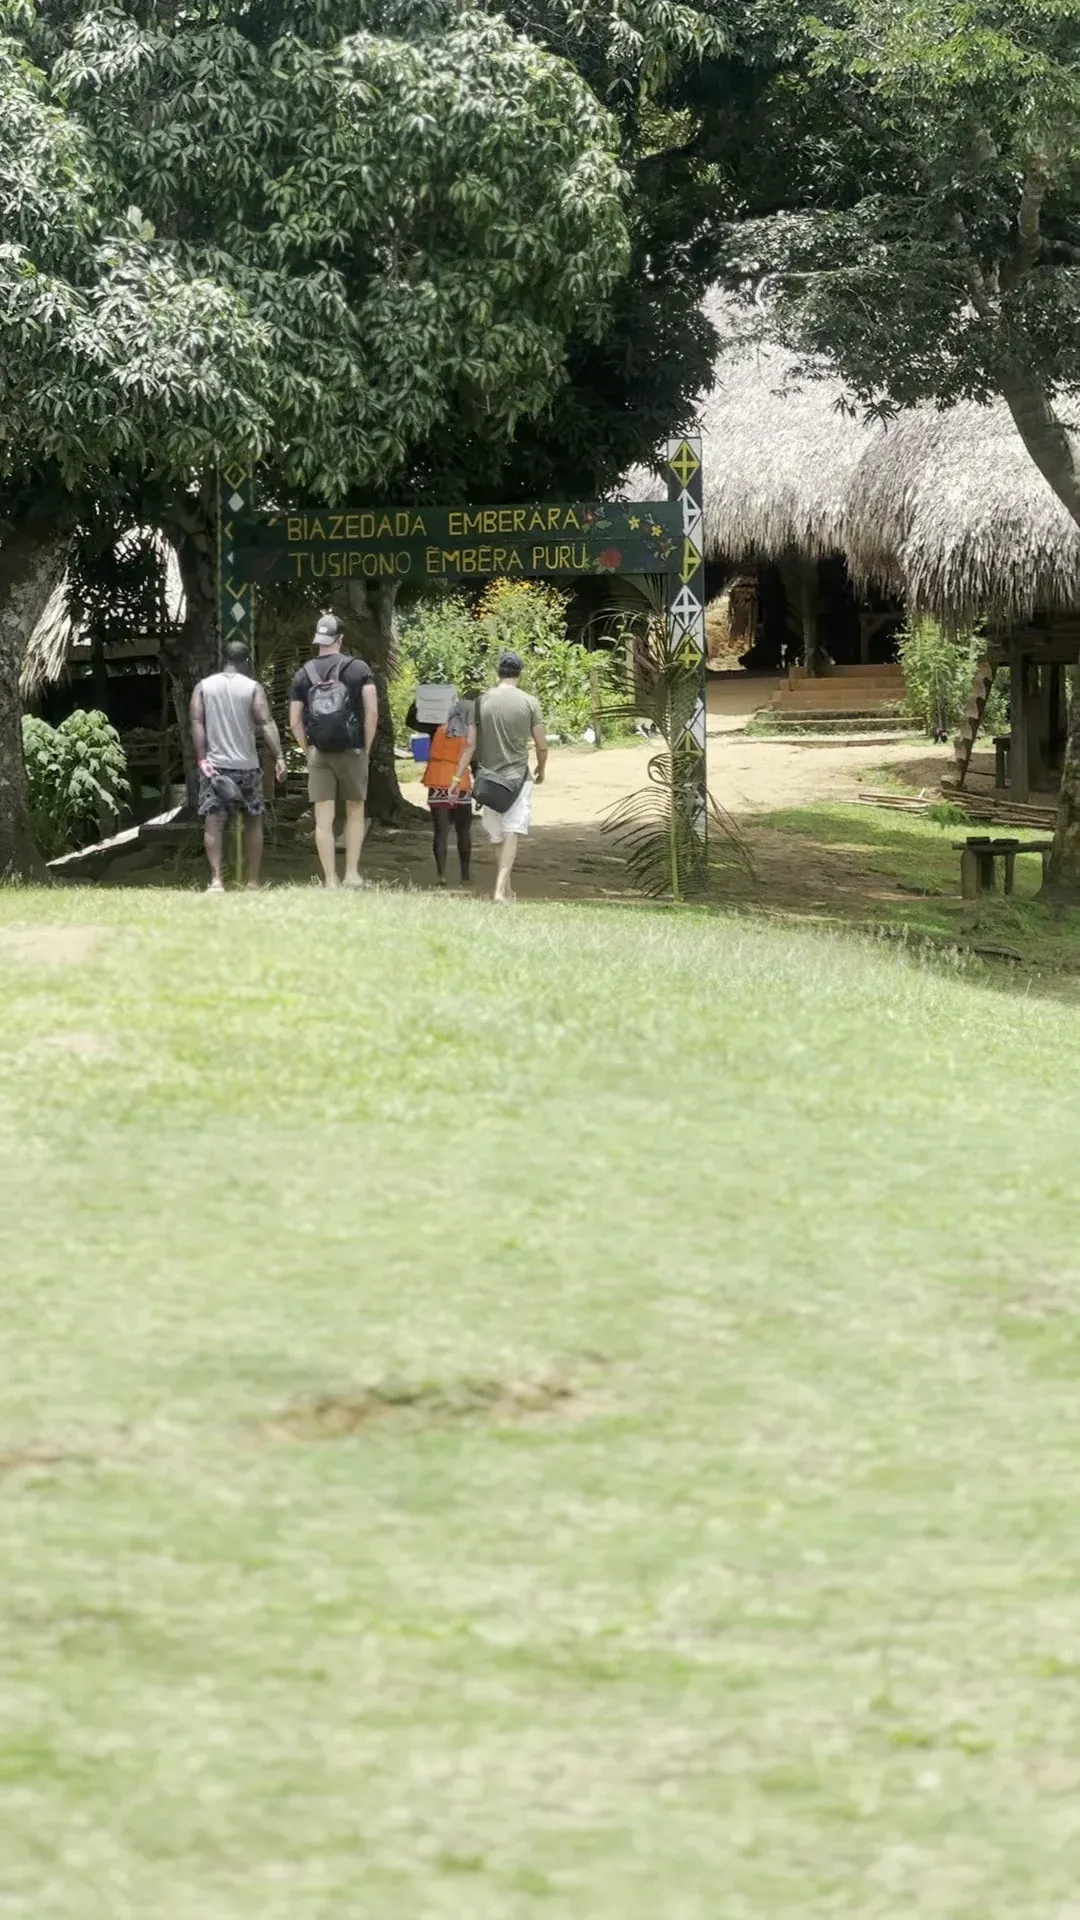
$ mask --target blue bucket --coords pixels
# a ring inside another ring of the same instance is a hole
[[[429,736],[413,736],[410,743],[413,760],[421,765],[427,763],[430,757],[431,742]]]

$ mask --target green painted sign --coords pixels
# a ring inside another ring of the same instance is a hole
[[[529,503],[497,507],[312,509],[260,514],[233,520],[227,564],[234,580],[248,582],[336,583],[354,578],[406,580],[415,585],[499,576],[522,577],[657,573],[685,577],[692,558],[687,552],[681,505],[667,502],[619,504],[595,503]]]

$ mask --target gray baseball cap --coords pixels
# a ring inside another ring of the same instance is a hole
[[[332,614],[322,614],[317,623],[314,637],[316,646],[333,646],[343,638],[343,628],[337,617]]]

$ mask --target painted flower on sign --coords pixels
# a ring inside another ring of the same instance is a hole
[[[621,550],[615,547],[607,547],[600,552],[597,558],[598,569],[614,571],[620,566],[622,559]]]

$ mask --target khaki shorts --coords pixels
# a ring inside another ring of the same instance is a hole
[[[325,753],[310,745],[307,752],[308,770],[308,797],[314,803],[336,800],[339,789],[347,802],[362,802],[366,799],[368,784],[368,759],[366,753],[359,749],[333,753]]]

